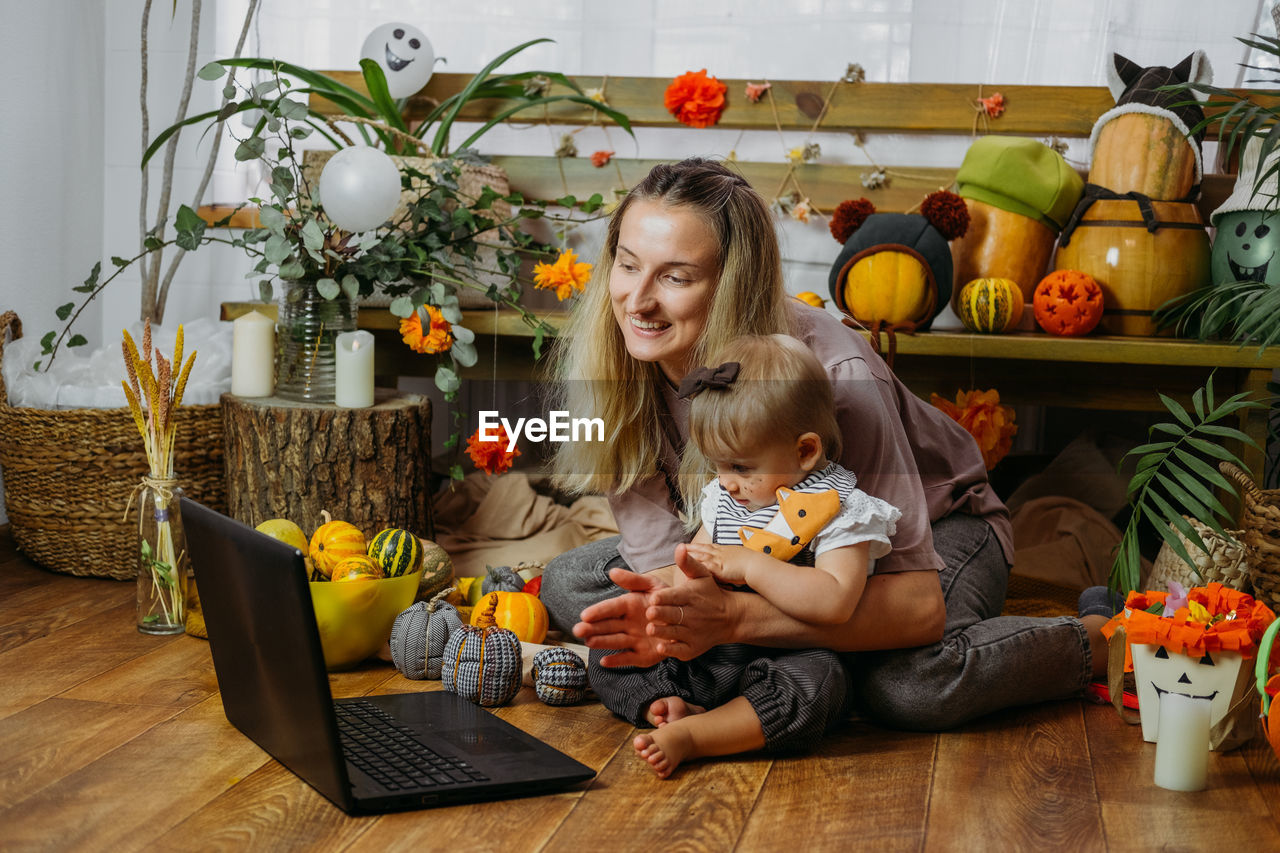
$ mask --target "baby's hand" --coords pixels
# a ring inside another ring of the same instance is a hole
[[[745,548],[693,542],[687,545],[687,552],[703,566],[721,583],[738,585],[746,583],[746,566],[742,558]]]

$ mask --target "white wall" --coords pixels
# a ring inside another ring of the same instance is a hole
[[[56,326],[55,307],[70,300],[70,288],[81,283],[102,253],[104,184],[102,139],[107,111],[103,74],[105,9],[93,0],[48,0],[42,3],[1,0],[4,24],[0,31],[0,111],[3,134],[0,138],[0,187],[4,188],[4,204],[0,205],[0,257],[6,259],[0,285],[0,310],[15,310],[23,323],[24,335],[38,338]],[[94,306],[81,325],[87,337],[97,339],[101,312]],[[0,494],[0,523],[8,522]]]

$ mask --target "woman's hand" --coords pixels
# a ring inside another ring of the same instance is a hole
[[[645,611],[648,633],[655,641],[656,649],[663,655],[690,661],[713,647],[732,640],[733,615],[731,594],[720,586],[716,579],[694,553],[695,545],[679,544],[675,550],[676,565],[684,576],[678,584],[652,590],[647,597],[648,606]]]
[[[619,568],[610,570],[610,580],[627,591],[615,597],[588,607],[582,611],[579,622],[573,627],[573,633],[592,649],[617,649],[619,653],[601,658],[601,665],[606,667],[651,666],[667,656],[658,649],[658,642],[647,630],[648,594],[668,587],[657,572],[642,574]]]

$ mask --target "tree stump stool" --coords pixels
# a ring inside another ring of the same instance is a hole
[[[287,401],[274,397],[248,398],[225,394],[221,396],[228,512],[231,516],[254,527],[268,518],[286,518],[295,522],[309,535],[324,522],[320,510],[328,510],[332,517],[352,523],[370,537],[386,527],[401,527],[427,539],[434,536],[430,505],[431,403],[427,397],[377,388],[373,407],[360,409]]]

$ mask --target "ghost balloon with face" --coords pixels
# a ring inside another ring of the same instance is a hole
[[[1280,215],[1267,210],[1243,210],[1220,215],[1218,228],[1212,250],[1211,261],[1212,281],[1217,285],[1229,284],[1240,281],[1250,281],[1272,285],[1280,284],[1280,258],[1276,257],[1280,244]]]
[[[408,97],[416,93],[426,85],[432,75],[435,58],[431,44],[421,30],[405,23],[387,23],[376,28],[365,38],[360,57],[373,60],[381,66],[385,74],[390,95],[395,99]]]

